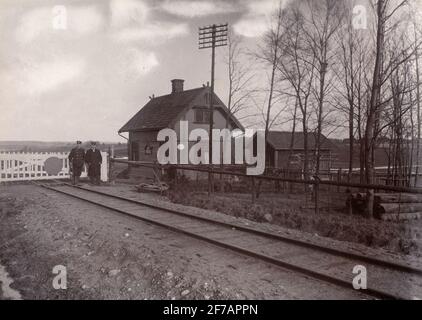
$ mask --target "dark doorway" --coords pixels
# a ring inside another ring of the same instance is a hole
[[[134,161],[138,161],[139,159],[139,146],[138,142],[131,142],[131,149],[130,160]]]

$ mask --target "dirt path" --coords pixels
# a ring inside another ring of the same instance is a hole
[[[234,299],[355,299],[368,298],[358,292],[349,291],[292,273],[234,253],[146,223],[118,215],[110,211],[31,185],[0,186],[0,260],[13,280],[11,288],[18,291],[24,299]],[[52,284],[55,276],[52,271],[57,264],[67,267],[67,290],[54,289]]]
[[[0,265],[0,285],[1,283],[0,292],[0,297],[1,297],[5,299],[17,300],[21,300],[22,297],[18,291],[9,286],[13,283],[13,279],[10,278],[9,275],[6,271],[5,267],[2,265]]]

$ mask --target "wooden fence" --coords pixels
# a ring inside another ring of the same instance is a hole
[[[69,178],[69,169],[68,152],[14,152],[0,151],[0,182],[15,181],[41,180],[50,179],[58,179]],[[107,152],[101,152],[103,159],[101,170],[101,181],[108,181],[108,162],[109,160]],[[84,168],[81,177],[86,177],[87,175],[86,168]]]
[[[305,203],[308,203],[308,195],[312,196],[310,200],[314,203],[313,210],[318,213],[323,203],[330,211],[333,204],[333,196],[343,195],[343,204],[348,206],[349,214],[353,211],[351,203],[351,198],[354,193],[366,194],[367,190],[376,194],[382,192],[387,193],[396,192],[399,200],[403,194],[415,194],[422,195],[422,188],[416,188],[400,186],[394,186],[382,184],[365,184],[354,182],[349,182],[342,179],[342,171],[338,169],[334,176],[323,179],[316,179],[312,177],[308,180],[304,180],[301,176],[297,177],[280,174],[280,172],[272,174],[268,172],[266,174],[257,176],[249,175],[243,172],[244,166],[239,167],[242,170],[235,170],[237,167],[227,167],[222,169],[218,166],[212,166],[206,165],[202,166],[184,165],[161,165],[157,163],[137,161],[131,161],[120,159],[111,158],[110,163],[111,167],[115,163],[127,164],[128,166],[141,167],[156,169],[173,170],[174,184],[177,188],[178,183],[177,172],[193,171],[213,174],[216,179],[219,176],[236,177],[241,180],[242,185],[248,189],[251,194],[252,203],[255,203],[256,199],[263,190],[263,182],[271,182],[275,183],[272,188],[278,192],[276,185],[283,184],[282,192],[290,193],[291,185],[302,186],[302,192],[293,191],[294,194],[305,194]],[[214,187],[218,182],[214,180],[207,179],[209,197],[214,193]],[[398,204],[398,212],[392,213],[395,219],[400,213],[400,204]],[[372,211],[368,216],[373,216]],[[324,193],[324,200],[321,195]]]

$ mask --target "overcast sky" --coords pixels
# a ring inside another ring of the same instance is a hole
[[[253,47],[266,28],[271,12],[278,4],[278,0],[189,1],[185,0],[159,1],[135,0],[0,0],[0,109],[0,140],[82,140],[121,141],[116,131],[149,100],[147,96],[167,94],[171,91],[170,79],[183,77],[186,89],[200,86],[210,79],[210,51],[197,49],[197,27],[208,24],[228,22],[233,31],[243,37],[247,46]],[[217,54],[216,92],[225,100],[226,96],[226,71],[222,59],[224,49],[219,48]]]

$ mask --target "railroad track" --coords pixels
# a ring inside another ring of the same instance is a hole
[[[140,201],[106,193],[99,191],[63,183],[53,185],[36,183],[37,185],[114,211],[143,221],[157,225],[247,256],[259,259],[268,263],[348,289],[353,291],[353,268],[357,265],[365,266],[367,273],[367,289],[360,289],[364,294],[382,299],[414,299],[422,298],[422,270],[406,264],[360,255],[281,236],[277,234],[266,232],[249,227],[224,222],[209,218],[194,215],[177,210],[165,208]]]

